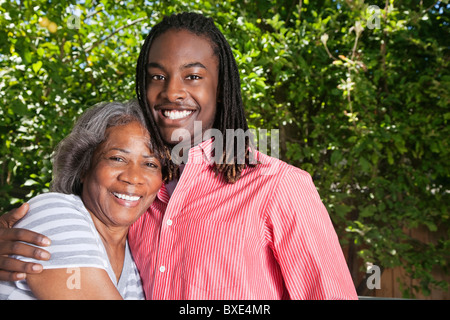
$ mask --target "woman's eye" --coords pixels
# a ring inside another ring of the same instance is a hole
[[[150,163],[146,163],[146,166],[150,168],[158,168],[158,165],[152,162],[148,162]]]
[[[114,157],[109,157],[109,160],[117,162],[122,162],[123,160],[123,159],[119,157],[116,157],[112,156]]]

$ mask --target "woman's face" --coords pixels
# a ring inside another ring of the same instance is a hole
[[[93,156],[91,167],[89,171],[82,179],[83,186],[82,199],[88,210],[107,226],[129,226],[134,222],[149,208],[162,184],[161,164],[149,148],[150,137],[146,129],[136,120],[127,124],[108,128],[106,132],[106,140],[98,146]]]

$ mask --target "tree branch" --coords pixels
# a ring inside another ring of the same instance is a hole
[[[88,19],[93,16],[105,10],[103,8],[97,11],[92,12],[92,13],[86,15],[85,19]]]
[[[103,39],[99,40],[96,42],[90,47],[84,50],[87,52],[91,51],[91,50],[109,39],[122,30],[131,26],[137,23],[146,19],[147,19],[147,17],[143,17],[132,21],[129,23],[118,28],[109,35]]]
[[[440,2],[441,1],[436,1],[434,4],[427,8],[428,9],[423,10],[422,15],[429,11],[430,10]],[[422,3],[421,4],[422,6]]]
[[[303,4],[303,0],[300,0],[299,3],[299,20],[301,20],[301,13]]]

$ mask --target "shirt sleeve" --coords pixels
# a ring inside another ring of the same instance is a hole
[[[84,207],[81,199],[76,196],[56,193],[47,193],[36,197],[29,201],[30,209],[26,216],[13,227],[18,228],[23,228],[43,234],[51,239],[51,246],[42,248],[50,252],[51,256],[50,260],[46,261],[37,260],[30,258],[18,256],[13,257],[23,261],[41,263],[45,269],[65,268],[84,267],[95,267],[107,270],[107,265],[100,241],[96,233],[97,232],[88,212]]]
[[[267,217],[268,239],[281,270],[285,284],[291,299],[357,299],[356,291],[352,280],[335,231],[327,211],[322,202],[311,178],[308,173],[297,168],[290,166],[280,183],[268,208]]]

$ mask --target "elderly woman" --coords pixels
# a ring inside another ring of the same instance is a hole
[[[110,103],[97,105],[85,112],[75,125],[71,133],[59,144],[54,157],[54,176],[51,192],[37,196],[29,201],[30,213],[14,227],[25,228],[44,234],[51,239],[52,245],[49,249],[51,256],[50,260],[43,262],[44,271],[17,282],[0,282],[0,299],[143,299],[144,295],[139,275],[128,246],[127,239],[128,227],[144,213],[153,201],[162,184],[161,157],[153,153],[150,144],[151,139],[146,128],[146,123],[137,102],[124,103]]]

